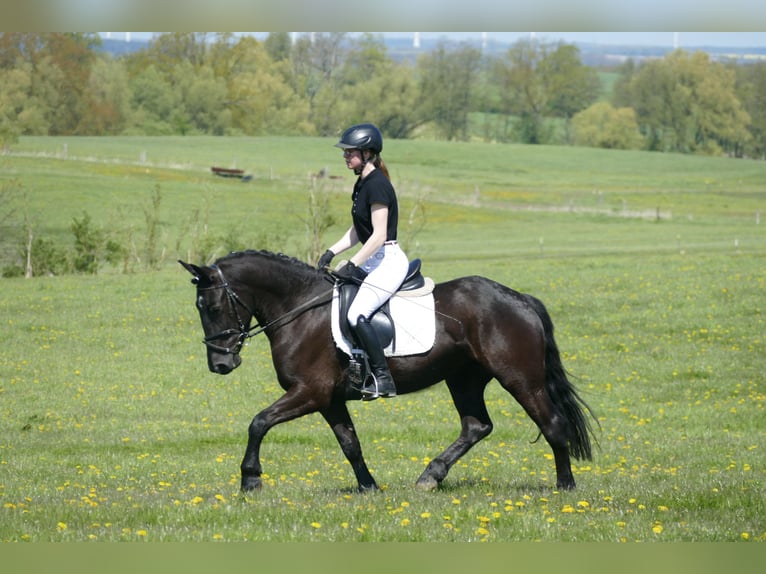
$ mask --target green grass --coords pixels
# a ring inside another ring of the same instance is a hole
[[[412,486],[426,464],[458,435],[459,423],[445,386],[387,401],[349,404],[367,460],[383,491],[369,495],[355,494],[353,474],[321,417],[313,415],[272,429],[263,445],[264,490],[252,496],[239,493],[239,468],[250,418],[280,396],[266,339],[258,337],[243,351],[244,364],[227,378],[208,373],[188,275],[174,262],[184,219],[207,201],[212,229],[240,228],[247,244],[301,254],[308,174],[326,166],[343,180],[323,180],[339,223],[326,234],[329,242],[347,223],[349,180],[330,141],[311,139],[238,140],[206,138],[23,139],[13,154],[0,157],[2,181],[13,179],[27,191],[41,232],[68,242],[68,223],[86,209],[97,222],[133,225],[139,236],[152,187],[161,185],[165,263],[159,271],[124,274],[108,268],[99,275],[0,280],[0,540],[7,541],[570,541],[766,541],[765,364],[766,223],[755,225],[756,210],[763,209],[766,166],[757,162],[640,153],[492,145],[391,142],[385,153],[401,195],[403,213],[420,200],[427,223],[407,247],[436,281],[477,272],[544,299],[552,315],[565,364],[601,422],[594,461],[575,463],[576,492],[557,492],[551,452],[516,402],[493,383],[486,394],[496,431],[458,462],[438,491],[424,494]],[[208,167],[234,159],[255,177],[250,183],[213,178]],[[630,210],[662,208],[663,219],[622,212],[625,198]],[[68,159],[29,157],[36,152],[54,153],[66,143]],[[137,161],[146,149],[147,165]]]

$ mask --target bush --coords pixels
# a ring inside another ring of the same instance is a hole
[[[635,113],[632,108],[621,108],[617,109],[607,102],[599,102],[577,114],[573,118],[574,139],[575,145],[613,149],[640,149],[642,145],[642,137],[639,131]]]

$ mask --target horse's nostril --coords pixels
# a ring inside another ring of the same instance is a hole
[[[233,367],[225,363],[214,363],[211,370],[215,373],[224,375],[227,374],[233,370]]]

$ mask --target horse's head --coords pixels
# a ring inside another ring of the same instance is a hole
[[[244,342],[249,336],[249,325],[252,314],[231,288],[218,267],[201,267],[179,260],[180,264],[193,275],[192,283],[197,287],[196,307],[198,309],[205,337],[204,342],[207,347],[208,368],[216,374],[228,374],[241,364],[240,351]]]

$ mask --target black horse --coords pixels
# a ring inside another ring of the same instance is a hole
[[[493,377],[520,403],[553,449],[559,489],[575,488],[569,457],[591,460],[590,425],[582,407],[590,411],[566,376],[554,338],[552,321],[542,302],[484,277],[470,276],[435,285],[436,337],[432,349],[424,354],[388,359],[398,394],[412,393],[445,380],[461,420],[461,434],[447,449],[429,463],[415,485],[432,490],[442,482],[455,462],[494,429],[484,401],[484,389]],[[179,261],[192,275],[197,288],[197,304],[205,336],[209,370],[225,375],[241,364],[240,351],[245,339],[262,332],[269,338],[277,378],[285,394],[255,416],[249,427],[249,438],[241,468],[241,488],[245,491],[261,488],[260,446],[266,433],[275,425],[319,411],[333,431],[356,476],[360,492],[378,487],[369,471],[346,404],[348,357],[336,347],[331,332],[331,287],[328,274],[290,257],[263,251],[231,253],[211,266],[201,267]],[[258,325],[250,327],[253,316]]]

